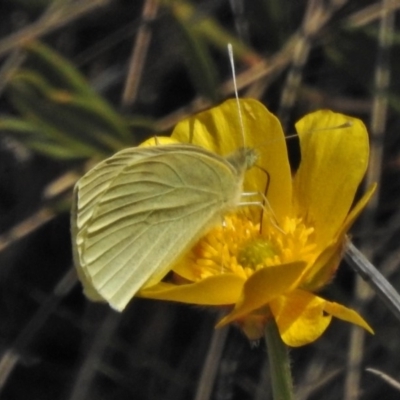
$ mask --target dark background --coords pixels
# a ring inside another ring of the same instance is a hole
[[[367,181],[379,181],[379,188],[372,204],[352,232],[355,242],[396,287],[400,288],[399,259],[399,154],[400,146],[399,39],[396,10],[379,13],[391,4],[400,8],[396,1],[319,1],[231,0],[160,1],[154,15],[143,16],[143,7],[157,2],[125,0],[93,1],[1,0],[0,5],[0,282],[0,398],[10,400],[28,399],[146,399],[271,399],[266,349],[263,343],[251,343],[235,328],[217,331],[213,328],[218,313],[196,307],[135,299],[121,315],[102,305],[90,303],[84,297],[73,273],[69,228],[69,210],[72,185],[89,165],[124,147],[132,146],[154,133],[169,132],[178,120],[233,95],[229,83],[231,74],[225,46],[229,40],[234,46],[240,96],[256,97],[281,118],[288,134],[294,133],[293,123],[306,113],[324,107],[361,118],[370,130],[372,159]],[[325,297],[358,309],[375,330],[376,335],[362,334],[355,342],[366,341],[358,349],[351,340],[352,325],[335,320],[321,339],[312,344],[290,352],[298,399],[355,399],[351,392],[358,389],[359,399],[399,399],[400,393],[394,387],[365,368],[373,368],[400,380],[400,324],[372,292],[363,295],[354,273],[344,262],[332,284],[322,293]],[[138,87],[136,96],[122,98],[129,75],[136,79]],[[300,157],[295,139],[288,144],[294,170]],[[44,62],[44,52],[60,63]],[[101,141],[96,133],[99,128],[108,139]],[[378,71],[385,71],[390,80],[379,78]],[[293,48],[301,49],[301,57],[295,58]],[[132,51],[145,50],[132,60]],[[358,355],[362,361],[349,367]],[[37,51],[37,40],[46,46]],[[210,388],[210,397],[199,389]],[[82,101],[72,107],[70,100]],[[201,380],[204,369],[210,374]]]

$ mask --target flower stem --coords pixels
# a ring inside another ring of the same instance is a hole
[[[275,320],[272,317],[267,324],[265,330],[265,339],[267,347],[269,360],[273,398],[275,400],[294,400],[292,377],[291,374],[288,350],[286,346],[283,342],[280,336]]]

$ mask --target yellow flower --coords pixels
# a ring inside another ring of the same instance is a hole
[[[241,104],[243,115],[246,146],[256,148],[259,153],[258,165],[245,174],[244,192],[266,193],[268,201],[263,210],[259,205],[239,207],[221,221],[221,225],[211,230],[174,266],[167,280],[138,292],[141,297],[212,306],[224,306],[229,313],[218,323],[218,327],[235,321],[251,340],[262,337],[265,324],[269,318],[275,318],[282,340],[289,346],[300,346],[314,341],[325,331],[333,316],[361,326],[371,332],[369,325],[354,311],[336,303],[325,300],[314,293],[332,279],[341,258],[346,233],[373,193],[374,187],[370,188],[358,203],[351,209],[357,189],[367,168],[369,148],[367,131],[360,120],[325,110],[314,112],[304,117],[295,125],[299,135],[302,157],[300,167],[292,178],[284,135],[279,121],[258,100],[242,99]],[[181,142],[191,142],[225,156],[244,144],[235,101],[229,100],[221,105],[180,122],[171,137]]]

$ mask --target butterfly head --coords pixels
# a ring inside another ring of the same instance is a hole
[[[257,152],[255,149],[247,147],[242,147],[237,150],[226,157],[228,161],[234,168],[240,175],[255,165],[259,157]]]

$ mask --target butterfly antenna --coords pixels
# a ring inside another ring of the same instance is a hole
[[[233,48],[231,43],[228,43],[227,47],[228,49],[228,54],[231,68],[234,90],[237,106],[239,118],[239,122],[242,134],[243,140],[243,145],[245,145],[245,133],[241,107],[239,99],[237,84],[236,77],[235,66],[233,52]]]

